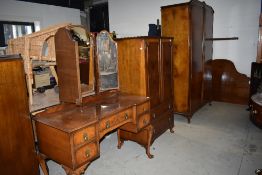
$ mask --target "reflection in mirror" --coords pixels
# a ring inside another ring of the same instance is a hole
[[[99,90],[102,91],[113,89],[117,89],[118,87],[118,72],[117,51],[117,46],[115,42],[112,39],[107,31],[101,31],[97,36],[96,41],[97,47],[98,67],[99,79],[100,83]]]
[[[42,48],[42,56],[43,56],[47,57],[48,55],[48,45],[47,41],[44,41]]]
[[[78,44],[79,62],[80,74],[80,78],[82,97],[92,94],[94,94],[94,81],[95,83],[94,76],[94,67],[93,50],[92,43],[93,45],[93,37],[88,33],[87,33],[85,29],[79,26],[74,26],[70,31],[71,34],[74,41],[75,40]]]

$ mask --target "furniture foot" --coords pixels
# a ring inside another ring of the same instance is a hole
[[[173,133],[174,133],[174,128],[170,128],[170,132]]]
[[[121,149],[122,146],[124,142],[120,137],[120,129],[117,130],[118,143],[117,148],[120,149]]]
[[[191,117],[189,116],[187,116],[188,124],[192,123],[191,122]]]
[[[45,158],[46,160],[46,156],[42,155],[43,154],[38,154],[38,160],[41,168],[44,174],[45,175],[49,175],[48,169],[46,163]]]
[[[151,154],[150,151],[151,141],[152,143],[153,131],[154,129],[152,125],[150,127],[149,126],[147,130],[148,130],[147,134],[148,132],[148,137],[146,149],[146,153],[149,159],[151,159],[155,156]]]
[[[154,154],[153,156],[150,152],[150,149],[146,151],[146,153],[149,159],[150,159],[154,158]]]
[[[86,164],[82,166],[75,170],[73,170],[63,165],[62,166],[62,167],[65,171],[67,175],[80,175],[84,173],[86,169],[89,164],[90,163]]]

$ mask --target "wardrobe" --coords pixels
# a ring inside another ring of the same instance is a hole
[[[213,35],[213,18],[214,10],[203,2],[192,0],[190,2],[165,6],[161,7],[162,31],[162,36],[174,37],[173,44],[172,74],[172,83],[174,88],[173,93],[173,104],[174,112],[183,115],[190,121],[194,112],[195,112],[202,106],[208,102],[210,102],[212,98],[211,94],[212,84],[212,76],[210,62],[212,61],[213,47],[213,43],[212,39]]]
[[[172,74],[171,70],[172,52],[172,38],[164,37],[134,37],[130,38],[121,38],[116,40],[118,45],[119,84],[121,92],[130,94],[150,97],[150,115],[151,125],[153,129],[152,142],[159,136],[168,129],[173,132],[174,123],[172,103]],[[151,134],[147,134],[144,132],[138,133],[137,135],[133,134],[125,127],[120,130],[121,139],[128,140],[134,140],[138,141],[145,140]]]
[[[12,55],[0,57],[0,125],[0,131],[1,135],[0,144],[0,170],[1,174],[20,175],[34,175],[38,174],[38,163],[34,141],[33,133],[28,104],[28,100],[26,84],[24,70],[24,64],[22,58],[18,55]]]

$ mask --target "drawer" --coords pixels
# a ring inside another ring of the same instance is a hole
[[[103,120],[99,123],[99,131],[110,131],[123,124],[124,123],[132,120],[132,109],[127,109],[129,110],[126,110],[117,114],[113,115],[109,117],[106,117],[105,119],[101,119]]]
[[[154,128],[153,131],[153,138],[152,136],[153,140],[154,140],[162,134],[167,130],[173,128],[174,126],[174,116],[172,112],[169,111],[165,113],[159,118],[158,118],[152,122],[153,128]]]
[[[138,122],[138,129],[140,129],[148,125],[149,123],[150,125],[150,117],[149,113],[147,113],[139,117]]]
[[[159,105],[159,106],[151,110],[151,119],[152,121],[157,119],[163,115],[163,113],[167,112],[168,111],[172,111],[172,104],[173,103],[169,102],[170,103],[166,102]]]
[[[144,103],[140,105],[137,106],[137,116],[141,115],[142,114],[147,111],[149,111],[150,107],[150,106],[149,102],[145,102],[147,103]]]
[[[96,142],[92,142],[78,149],[75,153],[75,158],[77,166],[81,165],[82,164],[86,163],[96,158],[98,154],[98,146]]]
[[[250,118],[252,122],[256,125],[261,128],[262,126],[262,107],[258,104],[254,102],[253,103],[253,99],[252,101],[250,113]]]
[[[76,132],[73,137],[73,141],[75,146],[82,144],[86,142],[86,143],[92,140],[96,137],[96,132],[95,125],[91,125],[93,126],[89,126],[81,130]]]

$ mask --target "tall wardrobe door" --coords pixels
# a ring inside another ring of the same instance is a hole
[[[0,174],[11,175],[34,175],[38,174],[38,164],[36,158],[36,153],[34,147],[34,142],[31,121],[29,117],[28,96],[27,98],[26,89],[25,76],[23,67],[23,63],[21,59],[5,60],[0,60],[0,131],[1,135],[0,142]]]
[[[204,40],[205,38],[204,45],[204,80],[203,95],[204,93],[203,99],[204,103],[213,101],[212,100],[212,71],[211,73],[212,68],[212,64],[213,46],[213,40],[210,38],[213,38],[213,16],[214,12],[212,8],[212,7],[206,5],[205,7],[204,18],[205,22],[204,31]]]
[[[159,56],[160,44],[159,40],[153,39],[155,40],[150,40],[146,41],[146,55],[148,70],[148,76],[147,74],[148,80],[148,90],[150,98],[150,102],[151,108],[153,108],[160,104],[160,84],[161,86],[160,77],[160,66],[161,66],[159,62],[160,62]]]
[[[168,39],[162,39],[161,44],[161,49],[162,67],[162,76],[161,76],[163,84],[162,82],[162,96],[161,94],[162,101],[172,101],[172,63],[172,41]]]
[[[190,34],[189,25],[189,9],[187,4],[183,5],[176,6],[163,8],[161,9],[162,23],[162,28],[161,28],[163,36],[170,36],[174,37],[173,44],[173,61],[172,66],[173,82],[172,80],[173,86],[173,92],[174,96],[173,101],[173,107],[175,112],[183,113],[187,113],[190,109],[189,108],[189,101],[188,103],[189,95],[189,84],[190,72],[189,67],[190,63],[189,38]]]
[[[190,90],[191,112],[193,112],[197,110],[202,103],[202,98],[203,68],[202,54],[203,48],[202,49],[204,20],[203,17],[204,13],[204,9],[202,5],[203,4],[198,1],[193,1],[190,7],[191,19],[191,38],[191,81]]]

